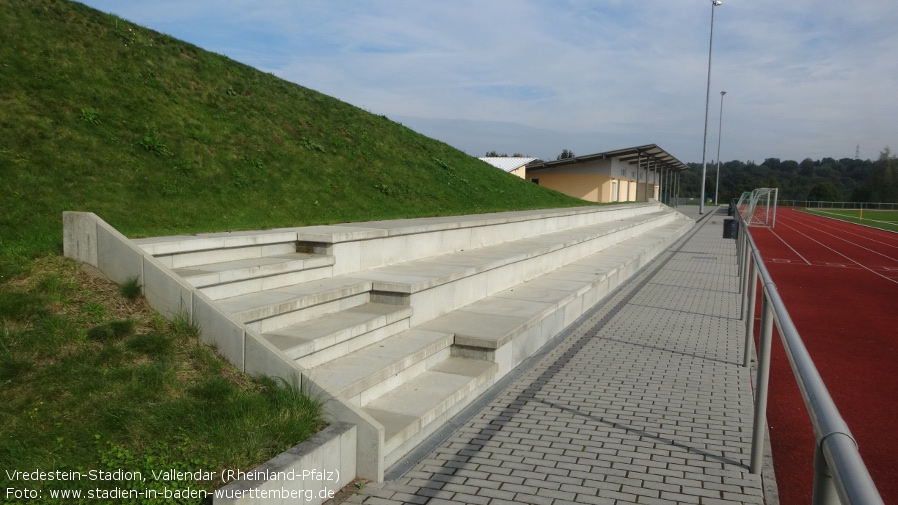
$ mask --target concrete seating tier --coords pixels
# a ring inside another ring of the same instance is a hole
[[[325,226],[281,230],[142,239],[134,242],[212,300],[222,312],[290,361],[294,360],[308,380],[350,402],[383,427],[382,461],[386,467],[399,459],[461,409],[618,286],[690,228],[693,221],[657,203]]]

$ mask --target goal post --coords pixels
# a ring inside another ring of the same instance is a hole
[[[758,226],[771,228],[775,227],[778,192],[778,188],[758,188],[750,192],[743,193],[737,205],[737,209],[747,226]]]

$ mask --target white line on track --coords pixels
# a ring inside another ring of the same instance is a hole
[[[875,254],[883,257],[889,260],[894,262],[898,262],[898,258],[893,257],[879,252],[869,248],[862,246],[856,243],[833,234],[822,230],[822,229],[814,227],[812,225],[800,222],[796,220],[792,220],[793,222],[803,226],[807,226],[823,234],[837,239],[859,248],[863,249]]]
[[[831,251],[843,257],[847,260],[876,275],[891,282],[898,284],[898,279],[893,279],[881,274],[861,263],[852,259],[836,250],[823,244],[817,240],[798,230],[785,224],[782,224],[799,234],[804,236],[810,240]]]
[[[851,235],[892,248],[898,248],[898,245],[894,245],[889,243],[856,233],[844,231],[844,234]],[[834,221],[845,224],[858,226],[858,224],[833,218],[829,218],[826,224],[822,224],[820,225],[831,229],[843,232],[843,228],[840,228],[827,223],[829,222]],[[804,224],[803,221],[793,218],[791,215],[786,217],[786,219]],[[878,230],[877,228],[865,227],[861,224],[862,229],[867,229],[871,231]],[[818,216],[822,218],[827,216]],[[815,214],[807,214],[812,216]]]
[[[790,245],[771,228],[770,232],[792,251],[808,265],[811,265],[811,262],[809,261]]]

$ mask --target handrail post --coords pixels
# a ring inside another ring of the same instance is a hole
[[[743,366],[747,368],[750,364],[751,351],[754,346],[754,316],[756,301],[756,296],[758,269],[753,257],[748,255],[746,268],[751,272],[742,280],[747,283],[747,289],[743,289],[743,304],[746,308],[744,314],[746,325],[746,331],[743,361]]]
[[[741,247],[739,251],[740,282],[739,293],[743,294],[743,302],[740,308],[743,312],[745,307],[744,300],[745,289],[747,285],[746,282],[749,272],[751,260],[751,248],[748,240],[744,223],[739,223],[739,228]],[[741,311],[740,313],[740,319],[742,316]]]
[[[740,224],[737,219],[735,222],[737,237],[736,244],[737,248],[736,252],[737,266],[737,277],[742,278],[743,276],[743,263],[744,259],[742,253],[744,246],[744,234]],[[738,289],[740,289],[739,293],[741,293],[741,281]]]
[[[773,324],[774,316],[772,307],[765,289],[762,293],[762,313],[760,343],[758,356],[757,379],[757,385],[755,389],[755,406],[750,473],[757,475],[761,473],[766,426],[766,413],[768,393],[771,349],[772,345]]]
[[[831,473],[822,449],[822,440],[821,443],[815,443],[814,462],[814,476],[812,500],[812,505],[840,505],[841,501],[836,490]]]

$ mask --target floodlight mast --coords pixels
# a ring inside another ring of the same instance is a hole
[[[715,194],[714,203],[716,207],[718,204],[719,185],[720,163],[720,152],[722,133],[722,120],[723,102],[723,98],[727,91],[721,91],[721,101],[719,115],[719,127],[718,131],[719,135],[718,139],[717,162],[717,169],[715,181]]]
[[[716,7],[722,5],[722,0],[711,0],[711,22],[709,48],[708,69],[706,95],[706,105],[704,129],[703,147],[702,170],[700,196],[700,214],[704,214],[706,176],[707,166],[706,159],[707,137],[708,122],[710,95],[711,65],[712,58],[713,38],[714,12]]]

